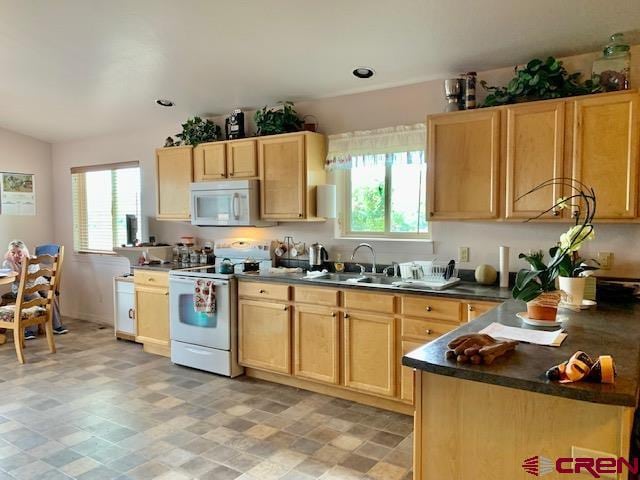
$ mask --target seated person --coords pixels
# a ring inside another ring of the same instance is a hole
[[[2,267],[20,273],[22,269],[22,260],[29,257],[29,252],[24,242],[18,240],[14,240],[8,244],[8,250],[5,255]],[[53,332],[60,335],[69,332],[62,324],[57,298],[54,295],[53,310]],[[36,339],[37,331],[37,325],[33,325],[25,329],[25,340]],[[27,283],[26,288],[29,288],[37,284],[47,282],[43,277],[40,277]],[[14,295],[18,293],[20,277],[19,274],[11,287]],[[47,292],[39,292],[25,297],[27,301],[36,298],[37,295],[44,296]],[[33,273],[39,269],[39,265],[30,265],[28,273]]]

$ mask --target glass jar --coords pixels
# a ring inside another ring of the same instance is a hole
[[[625,90],[629,88],[630,65],[630,46],[624,42],[624,35],[621,33],[615,33],[610,37],[610,41],[603,50],[603,56],[594,61],[592,69],[592,75],[594,79],[598,81],[605,91],[612,91]]]

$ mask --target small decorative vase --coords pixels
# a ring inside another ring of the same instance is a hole
[[[570,305],[579,306],[583,303],[586,281],[587,277],[565,277],[559,276],[559,289],[564,292],[566,296],[565,302]]]
[[[541,320],[553,322],[557,319],[556,318],[558,307],[561,297],[561,291],[554,291],[552,292],[545,292],[527,303],[527,314],[529,319],[536,320]]]

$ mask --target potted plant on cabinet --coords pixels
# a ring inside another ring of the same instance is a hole
[[[539,218],[550,212],[571,207],[576,224],[560,237],[558,244],[549,250],[550,261],[546,263],[540,254],[525,255],[521,253],[518,257],[527,261],[532,268],[520,270],[517,275],[515,285],[512,292],[513,298],[527,302],[527,314],[529,319],[555,321],[558,305],[563,295],[562,290],[556,287],[556,279],[561,276],[574,278],[584,272],[596,268],[582,263],[576,253],[583,244],[594,237],[594,228],[592,223],[596,209],[596,197],[593,189],[574,179],[566,178],[553,178],[539,185],[518,198],[517,200],[545,188],[560,185],[568,189],[572,194],[566,198],[561,198],[548,209],[527,221]]]
[[[279,102],[277,106],[273,107],[264,107],[256,111],[254,118],[256,124],[258,136],[295,132],[300,131],[304,122],[299,118],[292,102]]]

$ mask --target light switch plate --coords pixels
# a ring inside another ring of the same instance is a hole
[[[459,251],[458,260],[459,263],[467,263],[470,261],[469,252],[469,247],[459,247]]]

